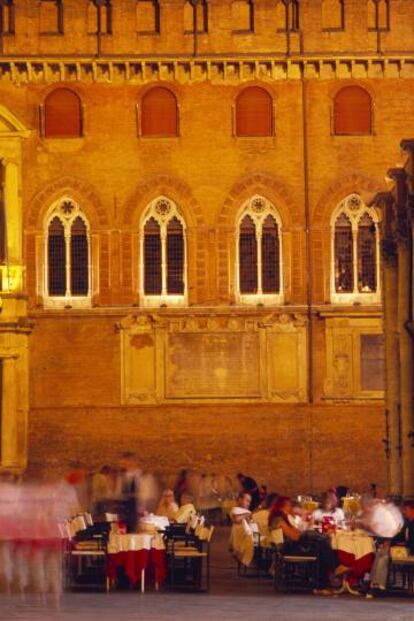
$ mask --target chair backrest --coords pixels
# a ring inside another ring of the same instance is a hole
[[[208,543],[210,543],[213,534],[215,529],[213,525],[209,527],[201,527],[197,535],[200,540],[200,541],[204,541]]]
[[[271,531],[270,530],[269,540],[273,545],[279,546],[283,545],[284,541],[284,537],[282,529],[278,528]]]

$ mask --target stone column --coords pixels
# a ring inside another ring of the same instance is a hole
[[[18,163],[12,160],[7,160],[5,164],[5,188],[4,193],[7,241],[8,261],[8,289],[12,291],[21,291],[22,286],[22,214],[20,192],[20,172]]]
[[[400,373],[398,319],[398,281],[397,258],[391,253],[384,255],[383,264],[383,283],[384,329],[385,365],[386,387],[386,393],[387,427],[386,448],[388,460],[389,491],[393,494],[398,495],[402,493],[402,471],[400,437]]]
[[[414,496],[414,448],[411,435],[413,431],[413,396],[414,380],[413,351],[412,338],[407,329],[407,325],[410,315],[410,298],[409,291],[410,265],[411,257],[408,242],[404,240],[400,242],[398,250],[398,321],[400,346],[399,350],[400,356],[400,393],[401,415],[402,460],[403,492],[404,496]]]
[[[1,466],[7,468],[11,468],[18,465],[17,444],[18,433],[17,408],[16,397],[17,393],[16,388],[16,359],[13,357],[6,357],[2,359],[2,384],[1,405],[2,409],[1,426]]]

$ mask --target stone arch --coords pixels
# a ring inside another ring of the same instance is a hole
[[[217,226],[221,228],[227,228],[235,226],[235,220],[238,212],[242,204],[255,194],[262,195],[272,203],[279,212],[282,221],[283,229],[288,230],[295,227],[299,229],[302,218],[300,210],[283,183],[278,180],[274,177],[265,173],[256,173],[242,179],[233,186],[223,204],[217,217]]]
[[[381,191],[381,185],[376,181],[359,173],[354,173],[343,178],[335,180],[324,192],[312,211],[311,218],[311,228],[320,230],[329,229],[332,213],[340,202],[348,195],[354,193],[360,194],[363,198]]]
[[[54,180],[36,194],[29,204],[27,210],[26,221],[29,228],[41,230],[43,226],[43,220],[52,203],[59,199],[63,195],[72,196],[81,206],[88,218],[92,228],[103,228],[109,224],[107,214],[94,188],[85,181],[78,178],[68,176]]]
[[[136,227],[144,210],[152,200],[159,196],[166,196],[175,202],[182,212],[186,220],[188,226],[192,227],[196,226],[198,227],[203,226],[204,222],[202,211],[198,202],[195,198],[190,187],[183,181],[172,176],[166,175],[160,175],[141,183],[135,193],[130,197],[125,206],[123,216],[123,223],[132,228]]]

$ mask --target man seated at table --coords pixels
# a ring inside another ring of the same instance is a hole
[[[174,492],[170,489],[166,489],[163,493],[159,504],[156,511],[156,515],[164,517],[167,517],[170,522],[175,522],[179,509],[178,505],[175,500]]]
[[[233,507],[230,513],[230,517],[233,523],[237,524],[242,522],[244,518],[250,520],[251,516],[250,506],[252,501],[252,498],[250,494],[242,491],[238,494],[237,501],[237,506]]]
[[[176,514],[175,521],[179,524],[186,524],[191,517],[196,514],[196,510],[193,501],[193,496],[185,491],[181,497],[181,505],[178,510]]]
[[[338,507],[338,500],[336,496],[333,492],[328,491],[322,494],[321,499],[321,506],[312,513],[311,524],[317,526],[331,522],[333,527],[339,527],[343,526],[345,519],[344,511]]]

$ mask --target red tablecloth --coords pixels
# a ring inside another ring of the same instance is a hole
[[[111,536],[108,548],[107,575],[110,580],[116,580],[119,568],[123,568],[125,574],[132,584],[135,585],[141,580],[141,574],[144,569],[146,581],[153,581],[159,585],[163,583],[167,574],[166,552],[162,540],[159,536],[134,534],[130,535],[119,535]]]
[[[374,539],[365,533],[346,531],[338,531],[332,538],[332,547],[337,550],[338,556],[340,563],[351,569],[347,577],[347,582],[352,587],[356,586],[365,573],[370,571],[373,563],[375,551]]]

